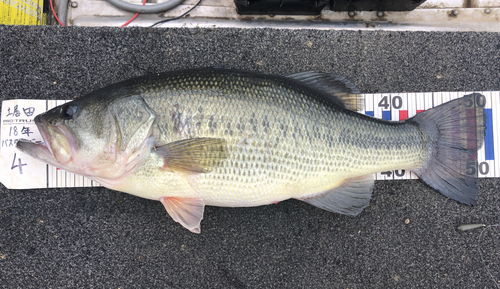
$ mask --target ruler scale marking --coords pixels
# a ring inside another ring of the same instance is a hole
[[[372,117],[396,121],[410,118],[416,114],[451,100],[461,97],[470,92],[427,92],[423,93],[386,93],[364,94],[364,108],[359,112]],[[478,177],[500,177],[500,162],[495,159],[500,153],[500,116],[498,112],[500,108],[500,91],[484,91],[480,94],[485,95],[485,103],[486,125],[484,144],[478,151]],[[99,183],[82,176],[67,172],[50,165],[42,164],[39,172],[34,176],[39,178],[40,187],[52,188],[61,187],[93,187],[100,186]],[[374,174],[375,180],[414,179],[418,178],[415,174],[405,170],[404,174],[400,170]],[[48,110],[71,100],[39,100],[37,106]],[[22,156],[22,162],[29,162],[30,167],[36,161],[15,150],[16,155]],[[12,148],[5,148],[6,126],[2,126],[2,148],[11,152]],[[2,120],[5,114],[9,101],[3,101],[2,106]],[[37,103],[37,100],[16,100],[18,104],[29,103]],[[8,155],[2,162],[6,165],[12,156]],[[41,138],[33,122],[31,130],[36,130],[38,135],[36,139]],[[43,111],[37,110],[36,115]],[[25,188],[32,188],[28,184]],[[12,124],[12,126],[20,124]]]

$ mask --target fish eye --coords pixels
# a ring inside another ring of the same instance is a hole
[[[61,108],[60,113],[62,118],[65,119],[73,119],[77,111],[77,106],[73,105],[63,105]]]

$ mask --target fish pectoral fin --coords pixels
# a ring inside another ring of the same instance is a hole
[[[340,186],[329,190],[308,198],[299,199],[312,205],[331,212],[354,216],[357,215],[369,204],[374,186],[373,176],[371,174],[364,176],[345,180]]]
[[[166,210],[173,220],[179,223],[184,227],[194,233],[200,234],[201,230],[200,225],[203,216],[205,204],[202,199],[194,198],[170,197],[161,197],[160,201],[164,206]]]
[[[331,100],[337,104],[352,111],[359,111],[363,109],[364,99],[357,88],[353,84],[343,77],[338,75],[326,73],[320,73],[312,71],[306,71],[308,72],[303,72],[286,75],[283,76],[292,79],[297,80],[307,85],[325,92],[329,95]]]
[[[163,169],[173,171],[203,173],[209,172],[213,169],[220,166],[227,157],[227,144],[224,139],[216,138],[194,138],[192,139],[185,139],[174,142],[155,148],[156,152],[164,158],[164,162]]]

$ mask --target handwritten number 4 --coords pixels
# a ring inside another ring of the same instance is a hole
[[[18,163],[16,166],[15,162],[16,164],[16,154],[15,152],[11,168],[11,170],[15,169],[17,166],[19,169],[20,174],[23,174],[22,170],[22,166],[26,166],[27,164],[24,163],[24,165],[21,161],[21,158],[18,158]]]

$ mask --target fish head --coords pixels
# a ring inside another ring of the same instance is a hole
[[[35,143],[23,140],[18,141],[17,148],[35,158],[67,171],[97,179],[101,182],[108,180],[112,181],[122,177],[134,169],[141,161],[145,161],[148,151],[153,147],[156,136],[153,126],[154,120],[154,114],[140,96],[129,96],[114,98],[99,98],[85,97],[54,108],[35,117],[35,122],[43,138],[43,142]]]

